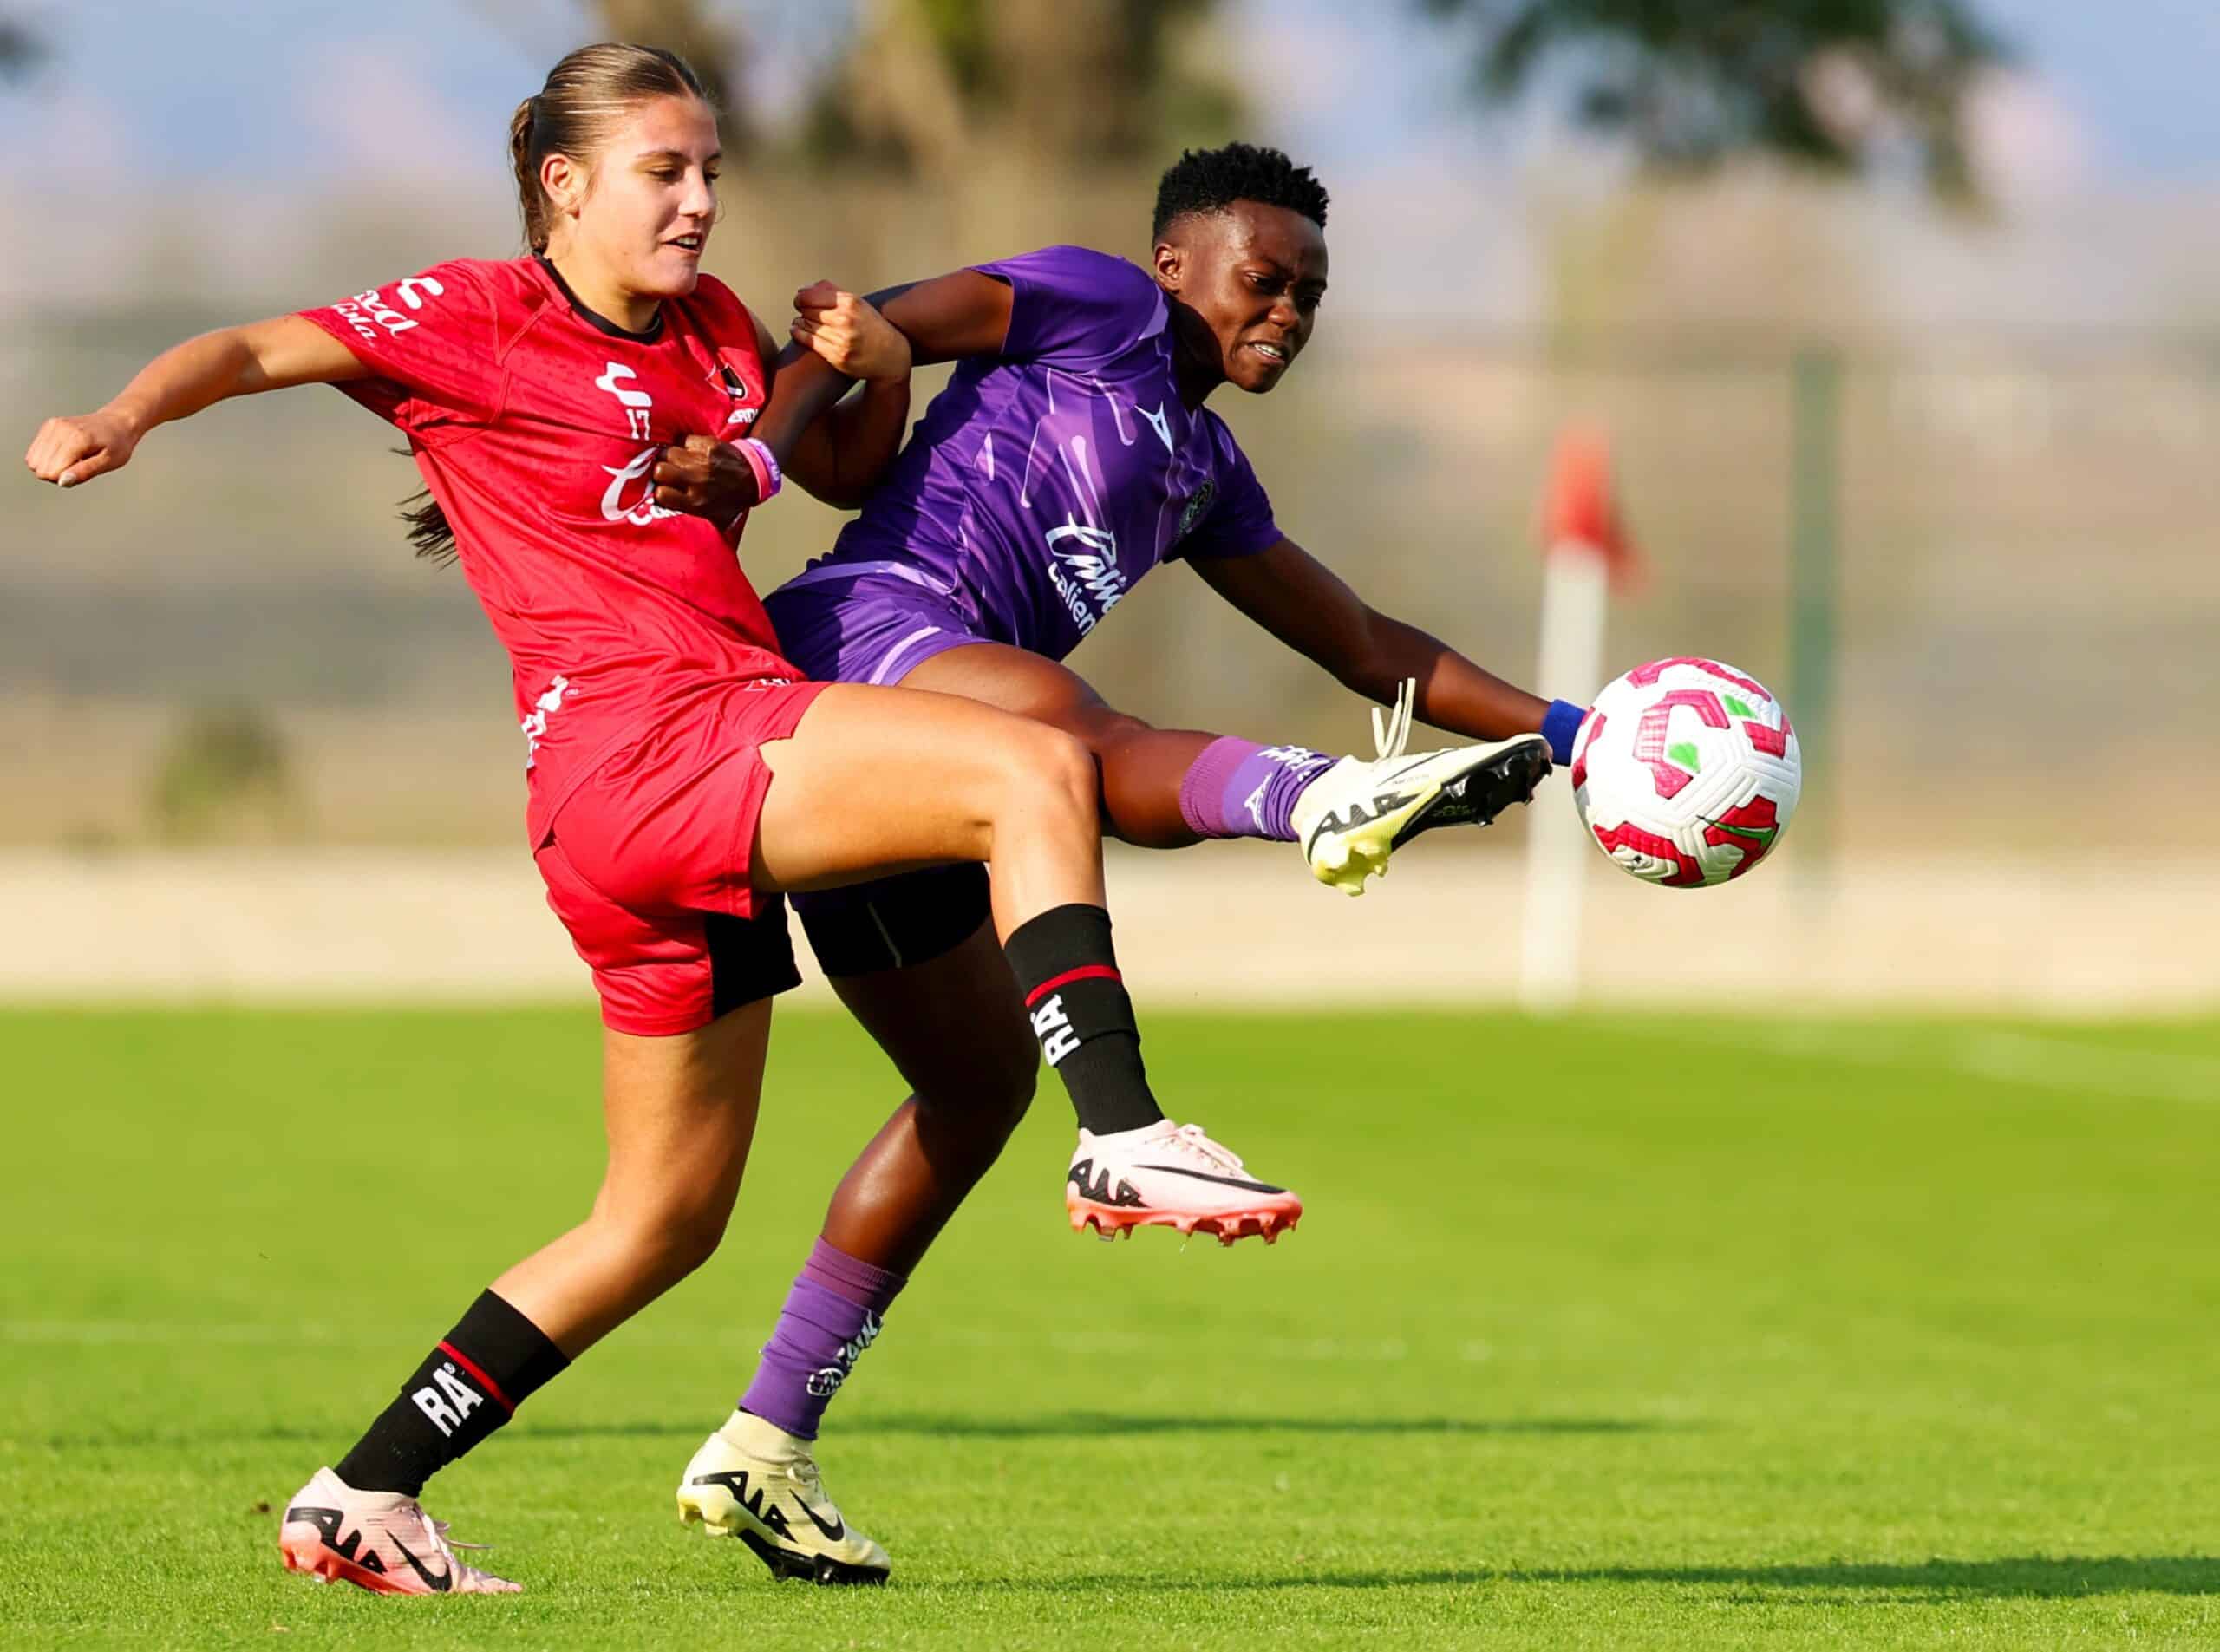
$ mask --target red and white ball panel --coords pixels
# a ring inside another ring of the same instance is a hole
[[[1740,877],[1770,853],[1790,821],[1800,793],[1800,754],[1792,726],[1779,701],[1755,679],[1719,661],[1685,656],[1650,663],[1617,679],[1600,692],[1576,740],[1571,774],[1577,807],[1587,833],[1608,857],[1634,877],[1670,887],[1703,887]]]

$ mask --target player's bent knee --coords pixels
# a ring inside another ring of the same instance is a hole
[[[721,1205],[707,1202],[680,1199],[643,1211],[621,1223],[624,1241],[643,1274],[673,1282],[695,1271],[713,1256],[722,1242],[730,1213],[729,1201]]]
[[[1030,730],[1013,755],[1020,766],[1019,775],[1028,812],[1037,816],[1041,811],[1072,812],[1091,819],[1096,808],[1097,774],[1094,757],[1085,742],[1060,730],[1041,726]]]

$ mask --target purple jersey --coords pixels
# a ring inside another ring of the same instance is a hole
[[[1012,285],[1011,320],[1001,355],[964,359],[834,550],[772,595],[767,604],[789,651],[811,676],[891,682],[939,649],[976,640],[999,641],[1061,660],[1149,570],[1167,559],[1254,554],[1279,539],[1267,498],[1224,422],[1208,409],[1188,410],[1177,395],[1167,303],[1152,278],[1131,262],[1080,247],[1060,246],[977,267]]]

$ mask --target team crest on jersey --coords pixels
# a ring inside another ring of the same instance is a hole
[[[1173,538],[1175,545],[1184,540],[1210,509],[1214,501],[1216,490],[1214,479],[1205,479],[1197,492],[1189,497],[1182,510]]]
[[[748,382],[730,361],[721,357],[713,378],[735,402],[745,402],[751,394]],[[726,425],[752,425],[761,409],[754,405],[739,405],[732,408],[727,415]]]

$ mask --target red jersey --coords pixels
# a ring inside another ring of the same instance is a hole
[[[702,517],[660,509],[646,498],[660,450],[695,433],[728,441],[746,434],[767,397],[754,320],[727,286],[705,275],[689,297],[663,300],[655,330],[632,335],[576,305],[549,267],[531,258],[505,262],[459,260],[306,314],[376,375],[336,387],[406,433],[417,467],[454,530],[463,570],[510,657],[529,771],[528,826],[536,844],[571,788],[613,750],[735,682],[798,680],[735,552],[737,541]]]

